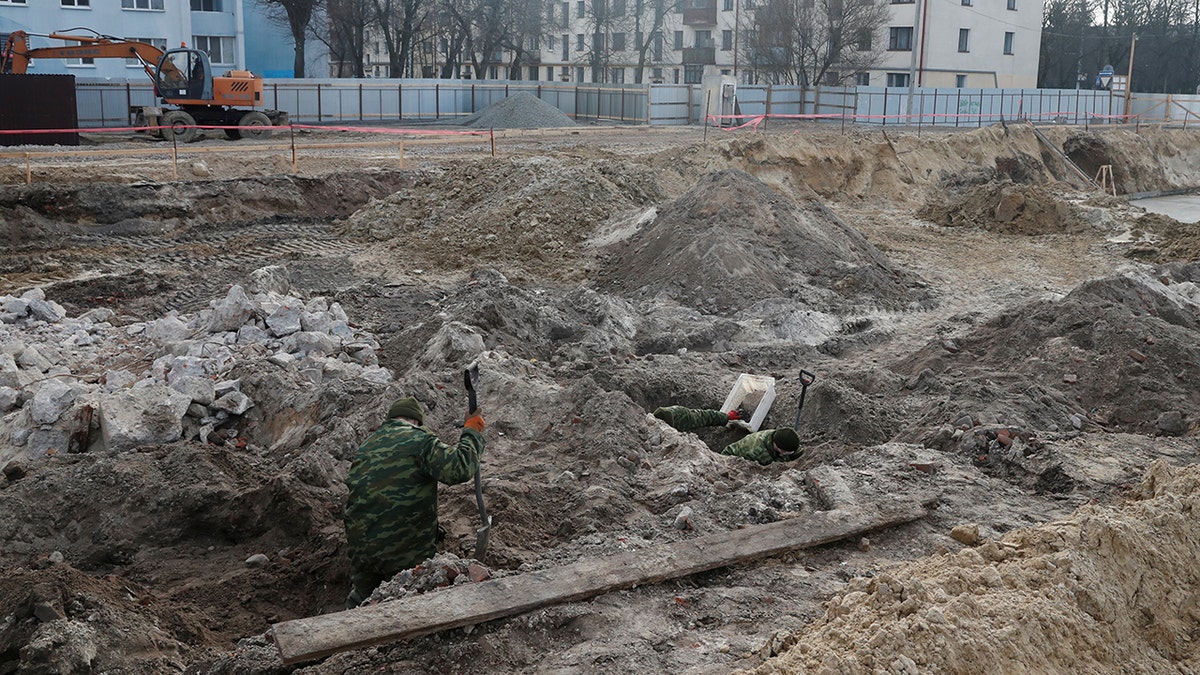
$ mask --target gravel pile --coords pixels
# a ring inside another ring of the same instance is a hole
[[[463,125],[478,128],[505,129],[524,129],[575,126],[575,122],[562,111],[527,92],[519,92],[491,105],[465,120]]]

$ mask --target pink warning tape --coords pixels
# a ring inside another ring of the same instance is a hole
[[[462,135],[485,136],[491,134],[492,130],[444,130],[397,128],[362,127],[292,124],[283,126],[262,127],[273,130],[298,129],[321,130],[328,131],[372,133],[395,135]],[[156,126],[63,128],[29,129],[0,129],[0,134],[42,134],[130,132],[169,129],[174,128],[170,125]],[[245,129],[236,125],[198,125],[178,126],[182,128],[190,128],[210,130],[225,129]]]

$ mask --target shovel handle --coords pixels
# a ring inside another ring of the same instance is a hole
[[[799,431],[801,412],[803,408],[807,388],[815,381],[815,374],[809,371],[801,369],[799,378],[802,388],[799,400],[798,408],[794,422],[793,429]]]

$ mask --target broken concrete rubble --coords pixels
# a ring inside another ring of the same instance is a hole
[[[250,297],[240,285],[232,285],[225,297],[212,301],[210,308],[191,315],[172,313],[158,319],[117,327],[108,322],[113,313],[94,312],[71,319],[39,289],[0,299],[13,318],[0,357],[0,411],[6,414],[0,425],[15,448],[0,454],[0,464],[19,456],[33,458],[55,452],[66,452],[68,438],[77,433],[93,437],[92,450],[118,452],[195,437],[205,441],[217,428],[230,428],[256,404],[235,379],[224,379],[237,365],[258,359],[303,374],[316,384],[331,378],[366,378],[378,386],[390,382],[391,374],[377,364],[378,342],[351,329],[340,306],[318,297],[306,301],[277,292],[286,288],[286,273],[277,270],[257,274],[259,286],[267,290]],[[89,429],[75,429],[76,413],[86,405],[99,411]],[[104,351],[105,343],[128,343],[124,356]],[[124,367],[104,368],[108,362],[120,362]],[[81,340],[80,333],[99,339]]]

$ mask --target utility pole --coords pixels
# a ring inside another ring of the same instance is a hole
[[[1085,19],[1088,15],[1086,1],[1088,0],[1080,0],[1080,21],[1081,25],[1080,29],[1079,48],[1077,62],[1076,90],[1080,90],[1084,77],[1082,70],[1082,61],[1084,50],[1084,41],[1085,29],[1089,22]]]
[[[1134,62],[1134,54],[1137,37],[1136,32],[1132,34],[1128,70],[1125,85],[1125,91],[1124,112],[1125,122],[1128,123],[1131,109],[1131,94],[1132,74]]]
[[[909,80],[907,102],[907,115],[906,124],[910,124],[912,120],[915,92],[917,64],[917,44],[920,33],[921,15],[923,3],[927,0],[917,0],[915,4],[914,22],[913,31],[910,41],[910,46],[912,53],[910,64]]]

